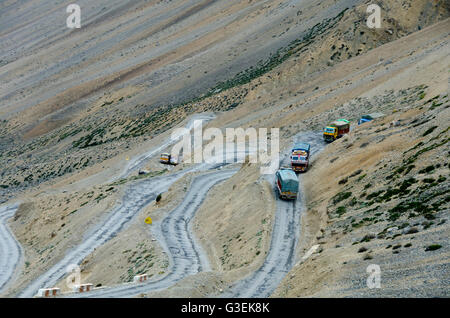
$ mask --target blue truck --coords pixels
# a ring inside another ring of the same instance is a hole
[[[364,115],[359,119],[358,124],[359,125],[360,125],[367,122],[371,121],[375,119],[383,117],[385,115],[382,113],[374,113],[370,114]]]
[[[297,143],[291,151],[291,155],[290,157],[292,170],[296,172],[303,172],[307,171],[309,163],[310,154],[310,150],[311,148],[309,144],[305,143]]]
[[[282,168],[276,172],[276,178],[275,182],[278,193],[281,199],[296,200],[298,195],[299,183],[296,173],[292,169],[288,168]]]

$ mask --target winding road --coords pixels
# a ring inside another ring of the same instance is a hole
[[[153,201],[154,201],[157,195],[167,191],[171,185],[187,173],[196,169],[188,169],[169,175],[152,178],[131,184],[126,190],[125,194],[118,206],[106,215],[104,222],[96,226],[82,243],[68,252],[64,258],[54,265],[45,273],[25,288],[19,295],[19,297],[33,297],[40,288],[47,288],[56,284],[61,278],[65,276],[67,267],[72,264],[78,264],[98,247],[102,245],[117,235],[134,217],[138,215],[141,210]],[[197,189],[202,193],[201,189]]]
[[[160,279],[143,284],[125,284],[113,287],[95,290],[86,294],[78,294],[68,295],[68,297],[132,297],[141,293],[162,290],[172,286],[182,279],[200,272],[209,270],[209,265],[207,257],[200,246],[195,239],[190,226],[190,222],[194,216],[197,210],[205,199],[208,192],[213,186],[231,177],[238,170],[234,169],[224,169],[220,171],[210,172],[196,177],[193,181],[189,190],[181,204],[172,211],[162,221],[153,223],[153,233],[168,255],[170,262],[167,275]]]
[[[224,292],[220,297],[235,298],[265,298],[270,296],[280,283],[284,277],[292,268],[295,264],[296,260],[296,250],[300,234],[300,219],[303,208],[301,185],[302,176],[300,173],[299,196],[296,201],[287,201],[276,198],[277,205],[275,219],[272,231],[272,237],[269,251],[265,260],[260,268],[235,284],[230,290]],[[323,149],[325,145],[321,132],[309,132],[299,134],[294,137],[294,143],[301,142],[305,142],[311,144],[311,156],[315,155]],[[290,149],[286,149],[288,150],[281,161],[281,165],[288,166],[290,165],[289,153]],[[271,176],[270,182],[274,183],[274,176]]]
[[[190,227],[191,220],[213,186],[231,177],[238,170],[226,168],[226,164],[198,164],[187,169],[168,175],[141,180],[128,185],[123,198],[105,217],[103,221],[90,231],[85,240],[79,245],[67,252],[66,256],[19,293],[18,297],[33,297],[40,288],[52,287],[65,276],[67,267],[72,264],[79,264],[98,247],[114,237],[138,215],[140,211],[155,199],[158,194],[167,191],[172,184],[189,172],[201,171],[200,175],[196,176],[181,204],[172,211],[161,221],[155,222],[152,228],[153,234],[169,257],[168,275],[142,284],[126,284],[98,289],[86,294],[69,294],[65,297],[132,297],[142,293],[162,290],[172,286],[184,278],[209,269],[208,259],[200,245],[196,240]],[[239,281],[229,290],[225,291],[220,297],[268,297],[295,263],[296,249],[300,233],[300,216],[303,206],[300,198],[296,201],[285,201],[277,199],[277,206],[270,247],[263,265],[255,272]],[[10,281],[20,261],[22,250],[12,233],[7,229],[6,222],[15,212],[18,206],[0,208],[0,291]],[[293,141],[310,142],[314,154],[321,150],[324,146],[320,132],[300,133]],[[148,158],[150,153],[155,153],[163,148],[159,147],[142,156],[126,169],[127,174],[136,169]],[[286,166],[289,162],[289,156],[287,151],[281,163]],[[274,176],[269,176],[272,183]]]
[[[158,155],[164,150],[178,142],[184,136],[180,134],[181,135],[176,136],[172,135],[167,140],[157,147],[132,159],[125,168],[123,172],[119,175],[112,179],[112,181],[123,178],[127,177],[138,169],[140,169],[147,163],[149,159],[156,155]],[[203,113],[191,116],[184,128],[190,131],[196,128],[195,123],[200,120],[205,123],[217,117],[213,114]]]

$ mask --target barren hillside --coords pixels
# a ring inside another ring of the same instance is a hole
[[[445,0],[380,0],[382,29],[369,29],[365,23],[368,0],[287,1],[78,1],[82,8],[82,29],[70,30],[65,27],[65,2],[11,0],[0,3],[0,204],[6,207],[19,206],[7,223],[17,241],[17,259],[12,277],[0,277],[0,295],[31,297],[39,287],[57,286],[66,291],[67,264],[80,264],[82,280],[100,288],[99,295],[115,297],[216,296],[285,297],[369,297],[448,296],[449,251],[448,246],[448,144],[450,41],[450,6]],[[312,165],[308,172],[299,176],[301,191],[295,204],[277,200],[271,176],[261,176],[259,164],[214,165],[181,163],[174,168],[159,164],[159,154],[170,150],[172,128],[191,127],[194,118],[205,118],[204,127],[280,128],[281,163],[285,163],[292,143],[303,140],[313,145]],[[322,128],[339,117],[351,120],[352,132],[328,146],[321,139]],[[382,288],[371,290],[365,285],[369,263],[381,266]],[[146,272],[156,283],[154,289],[123,284]],[[384,118],[358,126],[357,121],[364,113],[383,112]],[[151,226],[143,222],[150,215],[154,222]]]

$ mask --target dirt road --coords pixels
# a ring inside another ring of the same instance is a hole
[[[86,239],[79,245],[68,252],[65,257],[56,264],[49,270],[25,288],[19,295],[21,297],[31,297],[35,295],[39,288],[44,288],[50,286],[54,286],[66,273],[67,266],[74,264],[78,264],[98,247],[105,243],[116,235],[145,207],[156,198],[157,195],[166,191],[174,182],[178,180],[187,173],[192,171],[192,169],[188,169],[166,176],[153,178],[132,184],[129,187],[126,191],[122,201],[117,204],[117,207],[107,214],[103,222],[97,225],[86,233]]]
[[[301,185],[301,176],[300,174],[299,195],[296,201],[288,201],[282,200],[277,197],[277,209],[272,234],[271,244],[266,258],[262,266],[252,274],[238,282],[228,291],[220,296],[225,297],[261,298],[265,298],[270,296],[284,277],[291,269],[296,261],[295,254],[300,234],[300,219],[303,208]],[[294,137],[294,143],[299,142],[305,142],[311,144],[311,155],[312,157],[324,148],[325,146],[321,132],[312,132],[299,134]],[[289,152],[285,152],[281,162],[281,166],[289,166]],[[274,185],[274,179],[271,175],[271,181]]]
[[[140,285],[126,284],[117,287],[103,288],[88,294],[73,294],[68,297],[131,297],[141,293],[162,290],[171,286],[186,277],[209,269],[208,260],[192,234],[189,223],[206,196],[210,188],[233,175],[237,170],[223,169],[223,170],[203,173],[195,178],[187,194],[180,205],[161,221],[153,225],[153,234],[169,257],[170,263],[168,274],[161,279]],[[66,268],[72,264],[78,264],[97,248],[115,236],[146,206],[160,193],[167,191],[170,186],[188,172],[203,170],[214,169],[221,165],[211,165],[201,164],[167,176],[152,178],[131,184],[126,191],[122,201],[106,216],[104,221],[88,232],[83,243],[69,251],[65,257],[23,290],[18,296],[23,297],[33,297],[38,289],[55,285],[66,273]],[[237,283],[231,290],[226,292],[223,296],[234,297],[268,297],[295,263],[295,252],[299,237],[300,215],[302,207],[301,195],[295,203],[277,199],[277,209],[270,249],[262,266],[255,272]],[[313,156],[325,146],[320,132],[311,132],[294,137],[295,142],[301,141],[311,143]],[[20,251],[20,247],[13,237],[1,239],[3,245],[16,246],[16,250]],[[3,268],[10,268],[9,274],[0,276],[4,282],[8,281],[15,266],[5,264]],[[289,149],[281,160],[281,165],[289,165]],[[9,208],[1,215],[6,219],[12,216],[15,210]],[[15,252],[16,258],[8,258],[10,262],[18,263],[21,253]],[[268,177],[273,183],[273,176]]]
[[[135,284],[126,284],[115,287],[96,290],[87,294],[76,294],[68,295],[68,297],[132,297],[145,292],[162,290],[172,286],[177,282],[186,277],[210,269],[207,258],[199,244],[197,244],[190,227],[190,222],[209,191],[215,185],[231,177],[237,170],[224,169],[224,170],[206,173],[195,178],[189,191],[181,204],[168,214],[168,216],[159,222],[155,222],[152,227],[152,232],[169,256],[170,262],[167,275],[160,279],[139,285]]]
[[[7,224],[8,219],[14,216],[18,207],[17,204],[13,206],[6,206],[0,208],[0,280],[0,293],[4,290],[6,286],[11,279],[13,277],[18,265],[20,264],[23,253],[22,249],[20,245],[16,240],[12,232]]]
[[[160,145],[157,147],[134,158],[128,165],[123,172],[123,173],[115,177],[113,180],[115,180],[127,177],[132,173],[143,167],[146,162],[155,155],[159,155],[164,149],[168,148],[173,145],[181,139],[182,135],[178,136],[172,136]],[[184,128],[190,131],[196,127],[194,125],[195,121],[201,120],[204,124],[205,123],[217,117],[213,114],[202,113],[202,114],[193,115],[187,123]]]
[[[85,238],[83,243],[69,250],[64,258],[59,261],[46,272],[35,280],[19,293],[19,297],[33,297],[40,288],[52,287],[67,274],[68,265],[79,264],[98,247],[104,244],[123,230],[140,212],[146,206],[155,199],[157,195],[167,191],[172,184],[188,173],[213,170],[222,167],[226,164],[215,164],[203,163],[194,165],[180,171],[165,176],[150,178],[130,184],[125,190],[125,194],[121,201],[117,203],[116,207],[106,214],[101,222],[84,233]],[[127,165],[119,176],[123,177],[128,176],[140,168],[161,151],[172,145],[178,139],[169,138],[158,146],[136,157]],[[194,201],[188,201],[192,198],[188,195],[183,201],[191,208],[192,204],[196,203],[197,198],[201,198],[200,202],[192,208],[194,213],[206,194],[205,190],[223,179],[220,172],[215,179],[215,175],[209,176],[209,187],[193,187],[198,192],[189,192],[195,197]],[[215,117],[211,114],[200,114],[192,117],[185,126],[188,130],[194,128],[194,120],[200,120],[207,121]],[[1,240],[3,244],[7,244],[13,250],[12,245],[20,246],[4,229],[1,234],[8,235],[8,239]],[[188,273],[177,273],[175,267],[173,276],[169,277],[170,281],[176,281],[186,276]],[[178,247],[169,245],[167,252],[176,259],[176,255]],[[163,233],[159,235],[159,240],[163,245],[166,240],[164,230],[173,233],[172,229],[163,228]],[[236,158],[241,160],[248,154],[248,150],[241,153],[233,149]],[[11,279],[12,273],[4,277],[5,283]],[[192,245],[194,244],[189,234],[185,233]],[[10,264],[4,266],[14,271],[14,267]],[[9,217],[15,214],[7,208]],[[188,267],[192,267],[192,262],[196,262],[194,256]],[[229,171],[225,171],[224,175],[230,177]],[[171,246],[177,250],[170,250]],[[162,282],[165,284],[169,285],[169,282]],[[190,254],[186,255],[189,259]]]

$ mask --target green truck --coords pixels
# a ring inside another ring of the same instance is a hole
[[[292,169],[288,168],[282,168],[276,172],[276,178],[275,182],[278,193],[280,198],[283,199],[293,200],[297,199],[298,192],[299,186],[299,182],[296,173]]]

